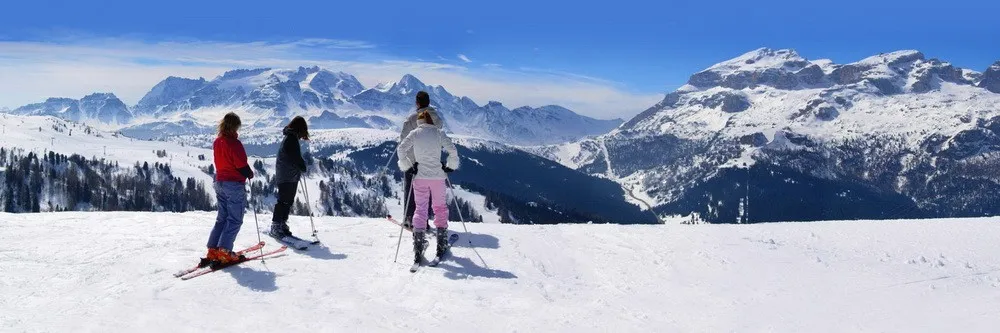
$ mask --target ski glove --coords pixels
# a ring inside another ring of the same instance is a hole
[[[410,168],[406,170],[406,173],[409,174],[416,175],[418,171],[418,167],[419,163],[414,163]]]
[[[455,171],[455,170],[446,166],[443,166],[442,169],[445,173],[451,173]]]
[[[245,166],[245,167],[237,169],[237,171],[241,173],[244,177],[248,179],[252,179],[254,178],[254,174],[251,169],[250,166]]]

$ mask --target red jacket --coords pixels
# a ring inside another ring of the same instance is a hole
[[[244,183],[248,177],[253,178],[252,172],[249,172],[249,176],[246,176],[238,170],[245,168],[244,172],[248,172],[250,168],[248,164],[247,157],[244,147],[238,138],[221,136],[214,141],[213,147],[215,168],[216,168],[216,181],[227,181]]]

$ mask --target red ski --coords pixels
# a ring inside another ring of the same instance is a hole
[[[254,260],[275,255],[285,251],[288,247],[283,245],[278,249],[260,254],[254,256],[248,257],[244,260],[237,262],[224,266],[212,268],[209,268],[195,272],[192,274],[186,275],[181,277],[182,280],[187,280],[210,273],[243,263]]]
[[[209,262],[205,258],[201,258],[201,261],[195,266],[191,268],[180,271],[174,274],[174,277],[180,277],[191,273],[201,268],[207,267]],[[236,255],[243,255],[249,252],[255,251],[260,249],[266,244],[262,240],[261,242],[245,249],[238,251]]]
[[[399,227],[405,228],[408,231],[412,232],[412,228],[407,228],[400,222],[396,220],[390,215],[388,215],[387,218],[388,221],[394,224]]]

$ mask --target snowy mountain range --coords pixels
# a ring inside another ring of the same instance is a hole
[[[536,153],[582,171],[615,179],[633,192],[637,200],[651,204],[660,215],[697,213],[714,222],[741,222],[923,216],[977,216],[1000,213],[1000,116],[1000,61],[982,73],[957,67],[914,50],[880,54],[849,64],[836,64],[829,60],[807,60],[794,51],[762,48],[710,67],[691,76],[687,84],[665,96],[663,100],[606,135],[569,144],[530,148]]]
[[[446,120],[446,127],[463,141],[478,168],[465,178],[473,192],[502,201],[531,220],[548,221],[555,216],[573,216],[579,222],[592,216],[629,223],[650,217],[620,204],[622,199],[653,210],[658,216],[697,214],[710,222],[744,222],[873,218],[980,216],[1000,213],[1000,122],[1000,61],[982,72],[958,67],[915,51],[895,51],[842,65],[826,59],[808,60],[794,51],[762,48],[720,63],[692,75],[689,82],[628,122],[593,120],[556,106],[509,109],[495,101],[480,106],[467,97],[453,96],[440,86],[428,86],[410,74],[394,83],[365,88],[353,76],[317,68],[233,70],[213,80],[169,78],[154,87],[135,107],[127,107],[111,94],[94,94],[80,100],[54,99],[8,111],[15,114],[48,115],[88,123],[94,121],[134,138],[166,138],[185,145],[210,145],[212,126],[222,113],[237,110],[250,116],[243,121],[251,126],[243,139],[252,155],[269,156],[275,151],[276,128],[292,115],[307,115],[322,139],[315,142],[317,156],[348,160],[370,171],[383,164],[395,135],[392,130],[412,111],[412,93],[427,90]],[[612,190],[594,177],[581,178],[572,170],[618,182],[624,191]],[[572,193],[603,192],[584,197],[559,193],[573,179]],[[567,169],[523,155],[524,150],[560,163]],[[350,129],[321,133],[322,129]]]
[[[481,106],[469,98],[452,95],[444,87],[427,85],[412,75],[406,75],[398,82],[367,88],[354,76],[317,67],[300,67],[296,69],[240,69],[227,72],[212,80],[168,77],[153,87],[136,105],[129,107],[112,94],[94,94],[79,100],[56,98],[18,108],[10,112],[19,115],[49,115],[121,132],[132,137],[151,139],[210,133],[223,113],[234,111],[242,114],[250,127],[267,128],[280,126],[296,115],[306,116],[316,128],[361,128],[396,129],[414,109],[414,94],[421,90],[429,92],[434,106],[441,112],[450,132],[517,145],[555,144],[606,133],[621,124],[623,120],[599,120],[583,116],[558,106],[507,108],[494,100]]]
[[[49,115],[77,122],[93,122],[116,125],[126,124],[132,121],[133,115],[125,104],[112,93],[95,93],[78,100],[67,98],[49,98],[44,102],[23,106],[10,112],[20,115]]]

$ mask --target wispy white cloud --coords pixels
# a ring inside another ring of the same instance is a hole
[[[319,47],[333,49],[371,49],[377,47],[373,44],[362,41],[340,40],[317,38],[311,38],[307,39],[304,39],[293,42],[289,45],[293,45],[307,47]]]
[[[134,104],[156,83],[168,76],[213,78],[230,69],[257,67],[290,68],[316,65],[353,74],[367,86],[396,81],[404,74],[413,74],[429,84],[442,85],[454,94],[468,96],[482,104],[490,100],[500,101],[509,106],[558,104],[583,114],[600,118],[630,117],[661,99],[661,94],[634,93],[623,89],[620,83],[569,73],[528,68],[508,69],[498,64],[486,64],[475,67],[453,64],[442,58],[437,61],[414,61],[380,53],[377,45],[365,42],[324,39],[311,39],[277,42],[251,42],[245,43],[191,40],[149,41],[133,38],[88,38],[61,39],[57,42],[17,41],[0,41],[0,107],[14,107],[41,101],[48,97],[69,97],[78,98],[93,92],[113,92],[129,104]],[[472,62],[465,55],[458,56],[465,63]]]
[[[462,54],[458,54],[457,57],[458,58],[464,62],[467,63],[471,63],[472,61],[466,55]]]

